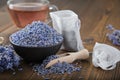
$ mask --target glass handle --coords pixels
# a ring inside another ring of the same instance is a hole
[[[57,6],[55,5],[50,5],[49,8],[50,12],[58,11],[59,10]],[[48,18],[47,24],[50,24],[52,22],[51,18]]]
[[[50,12],[54,11],[58,11],[59,10],[57,6],[55,5],[50,5],[49,8]]]

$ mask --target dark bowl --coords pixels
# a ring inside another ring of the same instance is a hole
[[[41,62],[48,56],[56,54],[59,50],[61,46],[63,41],[62,41],[56,45],[48,47],[29,47],[19,46],[13,43],[11,39],[11,37],[9,37],[10,42],[13,46],[14,49],[18,55],[22,57],[24,61],[29,62]]]

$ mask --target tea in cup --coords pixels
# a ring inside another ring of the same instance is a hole
[[[49,1],[47,0],[8,0],[7,4],[8,6],[8,10],[12,18],[14,23],[15,23],[17,27],[22,28],[26,26],[26,25],[31,23],[33,21],[39,21],[46,22],[48,17],[48,14],[51,8],[55,10],[58,10],[58,8],[54,5],[51,6]]]

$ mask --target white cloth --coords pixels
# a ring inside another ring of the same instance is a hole
[[[54,29],[58,32],[63,35],[64,39],[63,44],[63,49],[67,50],[68,51],[78,51],[84,48],[83,47],[82,41],[80,36],[80,32],[81,22],[78,17],[79,16],[72,11],[70,10],[60,10],[62,11],[51,12],[50,15],[52,20],[53,26]]]
[[[106,44],[96,43],[93,49],[92,62],[95,67],[100,67],[104,70],[111,70],[115,68],[116,67],[116,63],[120,61],[120,51],[114,47],[111,46]]]

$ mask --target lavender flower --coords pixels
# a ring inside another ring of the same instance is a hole
[[[63,40],[63,38],[61,34],[57,33],[57,31],[53,29],[53,28],[42,22],[38,21],[36,21],[32,22],[33,23],[27,25],[26,27],[19,31],[11,35],[11,39],[13,43],[18,45],[20,46],[35,47],[46,47],[58,44],[59,43]]]
[[[4,72],[2,71],[10,69],[13,70],[13,67],[18,67],[20,63],[19,64],[20,58],[16,53],[15,55],[15,53],[12,47],[12,46],[7,45],[5,46],[0,46],[0,72]]]
[[[107,36],[110,41],[113,41],[111,42],[115,45],[120,45],[120,30],[113,29],[115,28],[111,25],[109,25],[107,26],[108,30],[113,31],[111,33],[107,33]]]
[[[80,68],[78,67],[73,66],[73,64],[71,64],[64,62],[60,63],[58,60],[58,63],[54,64],[54,65],[47,69],[45,67],[48,63],[49,62],[54,59],[58,58],[58,56],[54,55],[47,57],[43,62],[42,64],[37,64],[33,66],[33,70],[37,72],[38,72],[38,74],[46,75],[47,74],[54,74],[52,73],[57,74],[62,74],[66,73],[70,74],[74,71],[80,71]]]
[[[110,24],[105,27],[110,30],[114,30],[114,29],[113,25]]]

